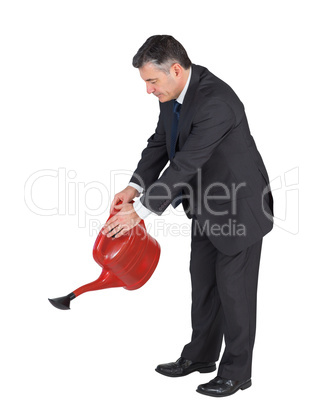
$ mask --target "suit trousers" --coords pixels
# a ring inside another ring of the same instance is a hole
[[[239,381],[251,378],[252,353],[255,339],[256,321],[256,309],[258,274],[262,242],[262,239],[246,249],[232,256],[225,255],[217,250],[206,234],[196,230],[196,218],[192,219],[192,232],[190,270],[192,287],[192,308],[191,312],[192,326],[192,335],[191,342],[184,347],[181,356],[194,362],[216,362],[219,358],[223,337],[225,341],[225,347],[218,370],[218,375],[224,378]]]

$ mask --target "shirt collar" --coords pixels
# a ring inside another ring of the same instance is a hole
[[[184,100],[184,98],[188,89],[189,84],[190,82],[192,71],[192,67],[190,67],[189,74],[189,76],[186,83],[184,88],[176,100],[178,103],[182,104]]]

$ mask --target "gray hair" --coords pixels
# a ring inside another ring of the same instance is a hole
[[[184,47],[175,39],[171,36],[167,35],[156,35],[147,39],[147,40],[141,47],[133,58],[132,64],[135,68],[139,68],[148,63],[152,63],[157,68],[168,74],[172,65],[175,63],[179,63],[184,69],[188,69],[191,65],[191,62]]]

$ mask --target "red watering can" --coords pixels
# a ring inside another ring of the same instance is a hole
[[[102,268],[102,272],[98,279],[92,282],[80,287],[66,296],[53,299],[48,299],[52,305],[59,309],[66,310],[70,309],[70,301],[85,292],[115,287],[123,287],[128,290],[134,290],[143,286],[149,279],[153,273],[158,263],[160,255],[160,245],[153,237],[148,234],[143,219],[139,224],[133,228],[124,235],[118,238],[108,237],[102,234],[101,230],[94,244],[93,251],[93,258]],[[119,211],[114,209],[108,220]]]

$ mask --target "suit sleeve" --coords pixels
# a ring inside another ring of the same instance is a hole
[[[186,188],[187,184],[197,173],[199,169],[207,162],[212,155],[215,149],[226,136],[231,132],[235,125],[235,116],[229,105],[219,100],[213,99],[207,102],[200,102],[200,106],[194,117],[190,133],[182,149],[176,153],[168,168],[164,172],[160,178],[150,185],[141,199],[144,206],[160,216],[164,211],[182,190]]]
[[[134,173],[130,181],[142,187],[144,191],[152,185],[158,178],[160,173],[168,161],[168,155],[166,145],[166,137],[165,132],[163,126],[162,120],[159,115],[157,127],[154,134],[148,139],[148,143],[146,148],[142,151],[141,158]]]

